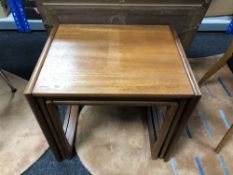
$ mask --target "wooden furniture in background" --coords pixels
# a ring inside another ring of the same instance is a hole
[[[204,82],[218,71],[225,65],[226,65],[228,60],[233,57],[233,41],[232,41],[229,47],[222,57],[207,71],[199,81],[198,83],[200,86],[203,85]],[[215,150],[216,153],[219,153],[223,146],[227,141],[228,140],[232,137],[233,133],[233,126],[231,126],[231,127],[224,136],[218,145]]]
[[[231,126],[226,133],[220,142],[215,149],[215,152],[218,153],[220,152],[222,148],[226,143],[228,140],[229,142],[230,137],[231,139],[233,135],[233,125],[231,125]]]
[[[223,56],[208,70],[199,81],[198,83],[200,86],[209,78],[224,66],[231,57],[232,59],[233,53],[233,40],[231,44]]]
[[[203,85],[204,82],[218,71],[225,65],[226,65],[228,60],[233,57],[233,41],[232,41],[229,47],[222,57],[208,70],[198,82],[199,86]],[[222,148],[227,141],[228,140],[232,137],[233,133],[233,124],[230,129],[229,129],[215,149],[215,152],[218,153],[219,153]]]
[[[11,89],[12,93],[16,92],[17,90],[12,84],[9,80],[1,68],[0,70],[0,75],[5,82],[9,87]]]
[[[199,25],[201,22],[210,4],[211,0],[106,0],[37,0],[36,1],[40,12],[47,28],[51,28],[58,24],[111,24],[154,25],[170,25],[176,30],[184,48],[187,51]]]
[[[153,115],[148,117],[149,134],[150,138],[152,158],[163,158],[168,161],[178,139],[182,133],[191,113],[195,107],[200,97],[200,92],[182,47],[176,34],[169,26],[136,25],[68,25],[62,24],[53,29],[42,53],[37,65],[25,91],[27,99],[40,125],[57,160],[61,160],[71,158],[73,153],[73,141],[79,110],[79,105],[118,105],[143,106],[150,108],[153,106],[166,106],[167,110],[161,129],[158,134],[155,130],[153,121]],[[60,120],[60,116],[58,110],[58,105],[68,105],[67,115],[63,127]]]

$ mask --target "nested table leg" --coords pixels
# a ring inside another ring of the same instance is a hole
[[[51,132],[55,140],[57,146],[62,156],[62,159],[65,159],[66,157],[66,155],[64,151],[64,146],[60,143],[60,139],[58,133],[57,135],[56,125],[58,124],[54,123],[54,117],[55,116],[51,116],[48,108],[47,107],[46,101],[43,99],[38,99],[38,104],[39,102],[40,107],[44,114],[46,122],[47,122],[49,127],[50,127]],[[57,117],[57,116],[55,117],[56,119]]]
[[[180,118],[178,122],[175,127],[174,133],[172,137],[168,147],[164,156],[164,160],[167,161],[168,161],[171,155],[175,148],[176,144],[178,140],[182,134],[192,113],[196,106],[200,98],[200,97],[196,96],[198,97],[193,98],[188,101]]]
[[[169,145],[170,139],[171,141],[172,136],[175,131],[175,127],[179,120],[184,110],[186,103],[187,105],[187,100],[183,100],[177,104],[179,104],[179,106],[177,110],[174,118],[172,122],[172,124],[169,129],[169,131],[167,135],[166,140],[164,142],[163,147],[159,155],[159,158],[164,158],[164,156],[166,152]]]
[[[38,102],[35,98],[30,95],[26,95],[27,101],[28,101],[35,116],[41,128],[43,133],[46,138],[49,145],[57,161],[62,161],[63,159],[63,157],[59,149],[50,126],[48,124],[45,113],[43,112]]]
[[[48,109],[48,114],[50,119],[53,124],[55,134],[57,138],[57,144],[60,145],[61,152],[65,159],[69,159],[72,158],[74,150],[73,145],[74,137],[76,129],[78,118],[79,110],[79,106],[69,106],[67,110],[65,121],[63,127],[62,125],[59,112],[58,110],[58,106],[51,101],[46,101],[47,111]]]
[[[162,124],[161,123],[161,128],[156,128],[156,122],[154,118],[155,115],[154,115],[152,111],[150,112],[149,110],[148,115],[148,128],[150,141],[151,153],[152,159],[157,159],[162,148],[163,144],[168,132],[176,112],[178,106],[177,103],[171,103],[167,108],[166,114]]]

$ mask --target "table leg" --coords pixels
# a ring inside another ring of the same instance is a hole
[[[51,101],[46,101],[46,105],[48,110],[49,116],[54,126],[54,129],[56,133],[58,140],[59,145],[61,146],[62,152],[62,153],[66,159],[71,159],[73,155],[74,149],[73,145],[74,137],[76,129],[78,118],[79,108],[78,106],[74,106],[68,107],[68,108],[65,121],[63,127],[62,125],[59,112],[58,110],[58,106]]]
[[[59,149],[53,134],[50,127],[49,126],[45,116],[38,102],[35,98],[30,95],[26,95],[26,98],[36,118],[38,123],[39,123],[40,128],[41,128],[44,135],[45,136],[48,143],[57,161],[62,161],[63,159],[63,157]]]
[[[48,108],[47,107],[46,100],[42,99],[38,99],[38,104],[39,104],[42,111],[44,113],[45,119],[47,122],[51,132],[55,140],[57,146],[61,154],[63,159],[67,158],[66,157],[66,154],[64,150],[64,148],[60,141],[59,135],[57,133],[56,127],[56,123],[54,121],[54,117],[51,116]]]
[[[167,150],[164,156],[164,160],[167,161],[168,161],[171,156],[171,155],[175,148],[176,144],[178,141],[178,140],[182,134],[192,113],[195,108],[197,104],[200,99],[200,97],[198,96],[194,98],[193,98],[188,101],[186,106],[178,123],[177,124],[175,131],[170,142]]]
[[[164,142],[163,147],[159,155],[159,158],[164,158],[165,152],[166,152],[170,142],[173,134],[175,131],[175,127],[177,124],[182,114],[187,103],[187,100],[181,100],[183,101],[179,102],[179,106],[177,110],[174,118],[172,122],[172,125],[171,125],[165,141]]]
[[[160,130],[158,131],[156,131],[155,125],[153,119],[153,115],[148,115],[148,127],[150,142],[151,149],[151,153],[152,159],[154,159],[158,158],[160,152],[165,139],[169,130],[169,128],[176,112],[177,108],[177,103],[171,103],[171,105],[169,105],[165,115],[164,122],[163,122]],[[157,132],[159,133],[156,133]]]

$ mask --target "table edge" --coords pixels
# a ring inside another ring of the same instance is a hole
[[[36,65],[30,78],[24,91],[24,94],[27,95],[32,94],[35,84],[38,78],[40,72],[43,66],[48,53],[48,52],[53,40],[58,28],[58,24],[57,26],[54,26],[50,32],[48,38],[40,55]]]
[[[196,80],[195,76],[194,75],[191,67],[185,52],[179,38],[177,33],[175,29],[171,26],[170,27],[171,31],[173,35],[176,45],[178,51],[182,60],[184,68],[185,68],[186,72],[187,75],[194,93],[194,95],[199,96],[201,96],[201,92]]]
[[[140,97],[144,98],[148,98],[149,96],[153,98],[188,98],[196,96],[201,96],[201,92],[193,73],[185,52],[178,36],[175,30],[172,26],[168,25],[155,25],[158,26],[167,26],[169,27],[176,45],[176,47],[179,53],[185,70],[187,75],[194,94],[170,95],[150,95],[152,94],[145,95],[145,94]],[[29,81],[26,86],[24,92],[25,95],[32,95],[36,97],[47,97],[45,96],[52,97],[61,97],[64,95],[53,94],[53,95],[48,93],[47,95],[43,93],[42,94],[38,93],[33,93],[33,90],[37,80],[40,72],[43,66],[47,56],[49,50],[59,26],[59,24],[55,26],[54,26],[50,32],[47,40],[35,67]],[[72,94],[73,97],[79,97],[84,95],[80,94],[76,95]],[[132,95],[126,94],[122,94],[123,97],[129,97]],[[100,96],[97,94],[93,94],[93,98],[94,97],[98,98]],[[105,95],[102,94],[103,97],[113,96],[111,94]],[[67,94],[63,96],[72,96],[68,94]],[[115,25],[110,25],[113,26]],[[149,25],[152,26],[154,25]]]

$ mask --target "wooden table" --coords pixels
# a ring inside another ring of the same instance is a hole
[[[168,26],[153,26],[145,25],[141,26],[109,25],[68,25],[62,24],[52,30],[32,76],[26,88],[25,93],[26,97],[55,156],[58,161],[71,158],[73,154],[73,141],[81,105],[120,105],[145,106],[148,110],[148,125],[152,158],[163,158],[167,160],[170,156],[175,145],[200,97],[200,92],[189,65],[181,45],[174,31]],[[154,107],[162,106],[166,108],[166,113],[158,131],[156,120]],[[65,121],[63,127],[58,109],[58,105],[68,105]]]

